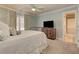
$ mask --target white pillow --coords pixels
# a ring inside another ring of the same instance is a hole
[[[7,34],[1,31],[0,32],[0,41],[6,40],[8,37],[9,36],[5,35]]]

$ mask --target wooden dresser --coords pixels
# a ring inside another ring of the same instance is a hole
[[[44,27],[43,29],[42,27],[42,31],[46,34],[48,39],[52,39],[52,40],[56,39],[56,29],[54,28],[48,28]]]

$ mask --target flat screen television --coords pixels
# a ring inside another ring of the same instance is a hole
[[[44,27],[48,27],[53,28],[54,26],[54,21],[44,21],[43,26]]]

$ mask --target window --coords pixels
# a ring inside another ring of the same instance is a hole
[[[24,14],[17,14],[17,18],[16,25],[17,31],[22,30],[24,30]]]

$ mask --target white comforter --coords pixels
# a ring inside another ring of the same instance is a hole
[[[21,33],[23,34],[16,36],[12,36],[8,38],[6,39],[8,40],[2,41],[0,43],[0,53],[13,53],[11,54],[16,53],[32,53],[30,54],[34,53],[38,53],[43,52],[41,51],[47,47],[47,40],[46,36],[43,32],[37,31],[27,30],[29,31],[25,31]]]

